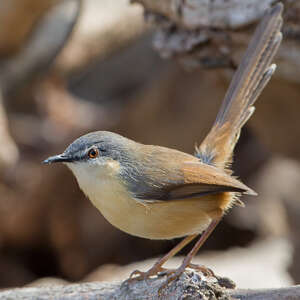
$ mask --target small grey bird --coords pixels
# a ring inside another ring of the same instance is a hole
[[[216,226],[226,211],[239,201],[240,194],[255,194],[252,190],[231,175],[230,164],[232,160],[232,154],[242,127],[254,112],[253,104],[271,77],[275,69],[275,65],[271,64],[282,39],[281,30],[282,21],[281,14],[283,5],[277,4],[267,12],[257,29],[245,55],[231,83],[212,129],[196,151],[195,156],[164,147],[140,144],[114,133],[102,131],[87,134],[74,141],[62,154],[48,158],[45,163],[63,162],[72,170],[81,189],[109,222],[118,228],[132,235],[152,239],[170,239],[186,236],[180,243],[161,259],[147,272],[137,272],[132,273],[139,279],[147,278],[163,270],[162,265],[202,232],[201,237],[176,271],[172,273],[172,279],[181,274],[186,267],[196,267],[191,264],[192,258]]]

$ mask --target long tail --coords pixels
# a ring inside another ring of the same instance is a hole
[[[281,30],[282,20],[281,14],[283,9],[283,4],[279,3],[268,11],[258,26],[243,58],[232,80],[214,124],[212,128],[200,146],[196,151],[195,155],[200,158],[203,162],[215,165],[219,167],[224,168],[231,163],[233,150],[237,141],[242,127],[252,115],[255,110],[253,106],[254,103],[271,77],[276,68],[276,64],[271,64],[281,42],[282,38]]]

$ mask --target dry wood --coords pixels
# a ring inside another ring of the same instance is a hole
[[[199,299],[232,300],[236,299],[249,300],[278,300],[290,300],[299,299],[300,295],[300,286],[295,286],[287,288],[258,290],[244,290],[234,289],[234,284],[227,278],[207,278],[203,274],[187,271],[178,280],[170,284],[159,292],[159,289],[165,281],[166,277],[160,277],[138,282],[129,283],[85,283],[79,284],[35,287],[7,290],[0,293],[0,298],[4,300],[13,299],[17,300],[20,299],[24,300],[37,299],[43,300],[47,299],[56,300],[60,299],[85,300],[92,300],[97,299],[106,300],[119,299],[138,300],[147,299],[152,300],[159,299],[163,300],[188,299]]]
[[[240,60],[241,55],[248,44],[252,33],[248,25],[257,23],[263,15],[266,9],[270,7],[275,1],[271,0],[246,0],[242,1],[232,0],[220,0],[216,1],[208,0],[189,1],[179,0],[158,1],[150,0],[132,0],[143,5],[147,19],[156,25],[158,29],[153,41],[154,47],[162,57],[175,57],[187,68],[194,68],[199,66],[212,68],[228,66],[235,67]],[[300,1],[281,1],[285,4],[284,17],[284,42],[279,51],[278,62],[279,67],[276,75],[288,80],[299,82],[300,56]]]
[[[133,0],[132,2],[141,3],[145,8],[147,12],[152,12],[166,17],[176,24],[179,27],[187,29],[196,29],[204,26],[224,29],[227,28],[238,28],[259,19],[270,5],[276,1],[272,0],[246,0],[242,1],[234,0],[219,0],[215,1],[209,0],[200,0],[195,1],[191,0],[187,1],[183,0],[167,0],[163,1],[155,0]]]

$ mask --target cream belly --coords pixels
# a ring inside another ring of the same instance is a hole
[[[185,203],[165,202],[143,204],[129,196],[126,191],[108,190],[101,184],[97,193],[89,196],[91,201],[109,222],[116,227],[123,231],[136,236],[152,239],[170,239],[202,232],[208,226],[210,219],[208,215],[202,213],[200,207],[197,210],[197,201]]]
[[[177,201],[171,201],[151,202],[145,203],[140,200],[133,199],[125,188],[116,178],[112,173],[113,169],[108,169],[104,172],[87,176],[84,171],[70,166],[76,177],[80,187],[95,206],[111,224],[123,231],[136,236],[152,239],[171,239],[202,232],[207,228],[215,211],[220,207],[219,202],[220,195],[206,196],[199,199],[192,199]]]

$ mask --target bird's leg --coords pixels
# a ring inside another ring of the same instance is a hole
[[[173,248],[164,256],[155,263],[148,271],[144,272],[139,271],[137,270],[131,273],[129,281],[130,280],[143,280],[148,278],[151,276],[158,274],[158,273],[167,270],[163,268],[162,269],[162,265],[168,260],[174,256],[183,248],[190,242],[197,237],[197,234],[193,234],[195,235],[188,236],[185,238],[178,244]]]
[[[173,272],[172,273],[167,279],[166,285],[165,283],[162,287],[162,288],[169,284],[169,283],[177,278],[184,272],[187,267],[198,270],[202,271],[204,274],[213,275],[215,274],[209,269],[204,266],[200,266],[192,264],[191,263],[192,258],[193,258],[200,248],[204,243],[215,228],[218,224],[222,218],[218,218],[213,220],[208,227],[203,233],[197,242],[192,249],[184,259],[183,262],[180,267]]]

